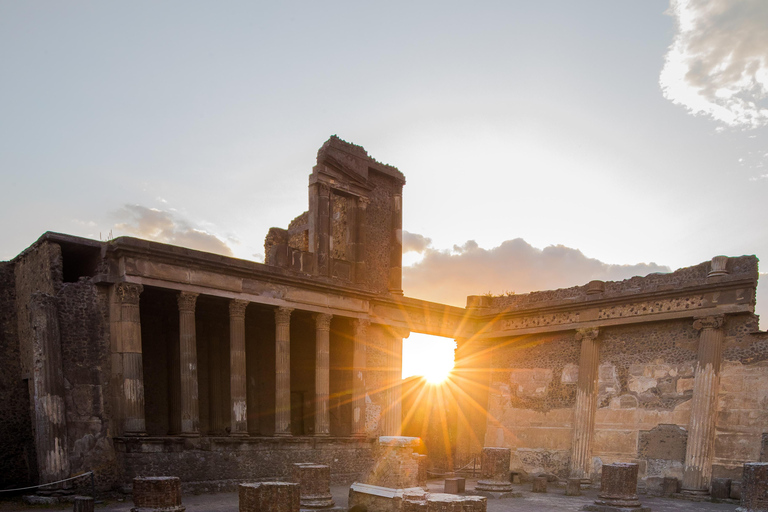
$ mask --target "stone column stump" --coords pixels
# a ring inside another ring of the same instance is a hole
[[[427,485],[428,476],[427,471],[427,455],[420,454],[414,453],[413,456],[417,461],[418,465],[418,486],[426,489]]]
[[[583,509],[598,512],[650,512],[650,508],[642,506],[637,495],[637,487],[638,465],[634,463],[615,463],[602,465],[602,471],[601,490],[594,505],[587,506]]]
[[[181,490],[180,479],[177,477],[137,477],[133,479],[133,501],[135,506],[130,512],[184,512],[186,508],[182,505],[181,498]]]
[[[509,478],[509,471],[511,455],[511,449],[498,447],[483,447],[481,457],[481,478],[477,483],[475,490],[479,491],[495,493],[504,493],[511,492],[513,488]]]
[[[426,512],[463,512],[463,499],[455,495],[442,493],[428,493],[426,501]]]
[[[296,483],[280,482],[260,482],[258,483],[248,483],[239,485],[239,512],[300,512],[300,485]]]
[[[302,508],[326,508],[335,506],[330,490],[330,466],[311,463],[294,463],[292,469],[292,481],[299,484],[300,488],[300,504]]]
[[[94,512],[94,499],[91,497],[80,496],[76,496],[74,499],[74,505],[73,512]]]
[[[486,512],[487,508],[487,498],[483,496],[462,496],[462,512]]]
[[[768,463],[764,462],[760,463],[744,463],[743,474],[741,485],[741,495],[740,506],[736,509],[740,512],[768,512]]]

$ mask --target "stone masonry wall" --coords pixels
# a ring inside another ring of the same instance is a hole
[[[108,315],[108,301],[105,289],[100,289],[87,278],[82,278],[76,283],[65,283],[57,295],[66,393],[66,402],[68,446],[72,474],[94,470],[97,485],[103,489],[110,489],[118,480],[118,473],[112,440],[109,434],[110,401],[108,388],[110,375]]]
[[[367,246],[365,250],[365,256],[368,286],[375,292],[387,292],[389,280],[392,222],[394,195],[402,193],[402,185],[395,180],[383,174],[372,171],[369,174],[369,180],[375,187],[371,194],[371,202],[367,209]]]
[[[19,342],[17,334],[18,322],[16,312],[15,276],[13,262],[0,262],[0,411],[4,411],[0,418],[0,489],[21,487],[31,484],[37,477],[34,443],[32,432],[28,387],[22,377],[19,353]]]

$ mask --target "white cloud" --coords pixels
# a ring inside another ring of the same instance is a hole
[[[665,98],[685,107],[694,114],[705,114],[730,126],[754,128],[768,125],[768,0],[671,0],[669,12],[677,20],[677,34],[666,56],[666,60],[660,76],[660,84]]]
[[[121,222],[114,225],[115,235],[119,236],[120,232],[151,240],[229,256],[233,255],[231,248],[223,241],[214,235],[191,225],[188,221],[176,218],[173,214],[167,211],[136,205],[125,205],[115,213]]]
[[[450,250],[441,250],[425,247],[421,261],[403,269],[404,290],[408,296],[461,306],[465,305],[467,295],[477,295],[489,292],[499,294],[507,292],[523,293],[585,284],[594,279],[607,280],[620,280],[656,272],[670,272],[670,268],[652,263],[642,263],[631,265],[608,264],[586,256],[579,250],[559,245],[538,249],[519,238],[505,241],[497,247],[486,249],[479,247],[475,241],[469,241],[461,246],[455,246]]]

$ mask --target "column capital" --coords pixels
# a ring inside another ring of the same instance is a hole
[[[231,317],[241,318],[245,316],[245,312],[248,305],[250,301],[237,299],[232,299],[229,304],[229,312]]]
[[[588,328],[584,328],[576,329],[576,333],[575,338],[579,341],[586,338],[587,339],[594,340],[598,338],[600,331],[598,327],[592,327]]]
[[[181,291],[177,297],[177,301],[178,307],[180,311],[193,312],[195,311],[196,301],[199,295],[198,293]]]
[[[333,315],[321,313],[313,314],[313,317],[316,323],[316,330],[328,331],[330,330],[330,326]]]
[[[139,284],[124,282],[114,284],[115,288],[115,296],[118,302],[126,304],[139,304],[139,297],[143,290],[143,286]]]
[[[693,328],[696,330],[715,329],[719,329],[723,326],[724,322],[724,315],[713,315],[704,317],[696,318],[693,323]]]
[[[288,324],[290,321],[290,316],[294,309],[286,307],[278,307],[275,311],[275,320],[277,324]]]
[[[364,336],[367,330],[370,325],[370,320],[363,318],[356,318],[353,323],[354,331],[356,336]]]
[[[361,196],[357,198],[357,206],[364,211],[371,202],[371,200],[367,197],[366,197]]]

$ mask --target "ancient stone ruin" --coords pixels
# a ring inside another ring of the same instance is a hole
[[[603,468],[615,462],[638,464],[637,482],[650,493],[670,493],[673,487],[692,497],[708,496],[713,479],[731,479],[731,494],[740,487],[743,464],[761,460],[768,421],[768,334],[759,331],[754,309],[758,274],[755,256],[718,257],[676,272],[518,295],[468,297],[463,309],[402,295],[402,217],[404,177],[396,168],[376,161],[362,148],[333,137],[321,147],[309,178],[309,208],[281,229],[270,229],[265,241],[266,263],[262,264],[129,237],[98,241],[49,232],[12,260],[0,266],[0,489],[54,482],[93,469],[97,490],[128,489],[135,476],[174,475],[184,490],[235,490],[240,482],[290,479],[293,462],[307,461],[329,467],[331,482],[358,482],[375,467],[379,436],[403,436],[402,341],[412,331],[457,339],[455,385],[461,389],[443,411],[449,443],[426,438],[427,449],[442,444],[449,468],[472,466],[487,446],[507,449],[509,469],[523,477],[550,475],[575,482],[569,487],[597,485]],[[411,455],[406,465],[419,488],[419,460]]]

